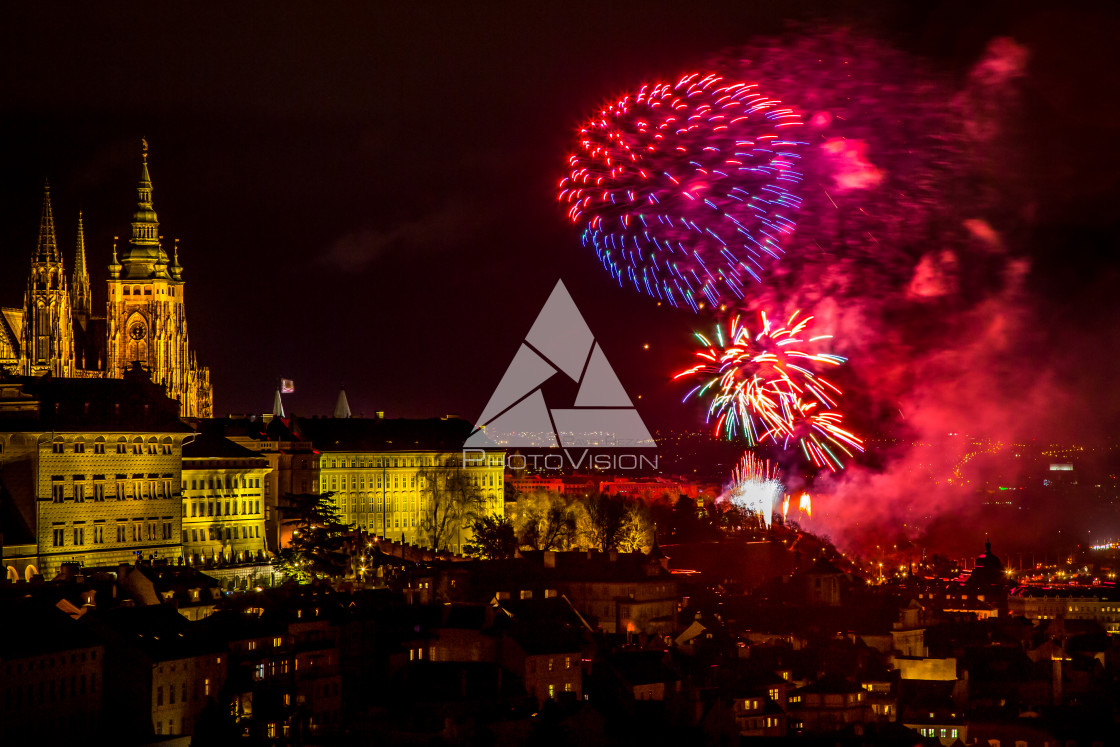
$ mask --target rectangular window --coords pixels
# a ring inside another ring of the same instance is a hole
[[[94,443],[94,454],[105,454],[105,443]]]
[[[85,444],[80,442],[74,444],[74,454],[80,454],[85,452]]]
[[[52,498],[54,503],[63,502],[65,494],[64,491],[64,486],[61,482],[57,482],[52,485]]]

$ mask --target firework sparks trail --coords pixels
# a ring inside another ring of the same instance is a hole
[[[760,516],[768,528],[771,524],[773,511],[784,492],[778,468],[767,460],[759,460],[753,452],[747,451],[732,472],[731,483],[728,489],[728,499],[739,508]]]
[[[729,81],[717,75],[694,73],[675,82],[644,85],[635,93],[608,104],[580,128],[578,150],[569,157],[569,174],[560,181],[558,200],[565,205],[569,220],[583,228],[583,244],[591,247],[614,279],[669,304],[698,310],[705,299],[713,305],[725,297],[743,298],[745,283],[759,280],[765,265],[783,252],[782,244],[794,233],[793,215],[802,204],[794,192],[802,177],[796,169],[801,143],[794,135],[803,123],[794,111],[760,91],[756,84]]]
[[[675,379],[702,379],[683,399],[711,397],[706,417],[717,435],[730,439],[742,434],[751,446],[768,438],[788,449],[796,443],[811,463],[834,471],[843,467],[843,458],[863,449],[861,438],[842,427],[842,414],[835,409],[842,390],[815,372],[817,368],[841,365],[846,359],[828,352],[812,351],[830,336],[811,336],[808,330],[813,318],[796,312],[784,324],[777,324],[761,311],[756,334],[736,316],[725,331],[718,324],[712,339],[696,332],[702,347],[696,354],[701,362],[676,374]]]
[[[786,405],[785,417],[763,435],[762,440],[768,438],[781,443],[786,450],[796,446],[810,463],[819,468],[826,468],[834,472],[844,467],[843,459],[854,457],[853,451],[864,452],[864,446],[861,438],[842,427],[843,414],[835,410],[819,410],[817,402],[787,398],[783,401]]]

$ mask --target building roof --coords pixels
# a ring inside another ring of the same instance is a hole
[[[863,692],[863,688],[857,684],[843,677],[833,674],[826,674],[814,682],[797,690],[798,693],[807,694],[853,694]]]
[[[133,369],[122,379],[86,379],[43,377],[8,377],[0,374],[0,431],[33,432],[39,431],[78,432],[118,431],[188,433],[191,429],[179,419],[180,403],[167,395],[164,387],[151,382],[147,372]],[[9,402],[14,406],[10,410],[5,407]]]
[[[203,635],[204,628],[187,620],[173,607],[166,605],[150,605],[138,607],[125,607],[91,613],[83,617],[100,630],[109,631],[153,661],[166,661],[225,651],[225,643]]]
[[[673,682],[679,680],[679,676],[667,665],[666,652],[662,651],[625,651],[617,653],[610,657],[609,664],[622,679],[631,686]]]
[[[3,606],[3,614],[10,623],[9,633],[0,637],[0,660],[12,660],[56,652],[101,645],[101,640],[93,631],[77,622],[59,608],[40,599],[31,598],[18,600]]]
[[[255,460],[267,467],[267,458],[252,450],[240,445],[217,433],[212,429],[204,429],[197,438],[184,444],[182,454],[184,460],[221,459]]]
[[[414,450],[435,451],[459,451],[474,428],[468,421],[456,418],[401,419],[336,418],[298,419],[298,427],[317,449],[324,451],[400,451]]]
[[[227,438],[246,438],[264,442],[308,442],[298,427],[293,418],[268,416],[261,418],[253,416],[207,420],[202,423],[203,427],[212,427]]]

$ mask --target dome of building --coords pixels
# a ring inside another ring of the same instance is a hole
[[[976,585],[1001,585],[1005,583],[1005,570],[1002,561],[992,552],[990,539],[985,541],[985,553],[978,556],[970,577],[970,583]]]

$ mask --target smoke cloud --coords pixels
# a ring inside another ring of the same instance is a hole
[[[1022,206],[1007,203],[1023,196],[991,188],[992,153],[1013,147],[1005,141],[1031,57],[1027,49],[1011,39],[995,39],[977,62],[961,90],[911,56],[848,29],[806,32],[801,29],[724,54],[720,62],[742,78],[760,81],[775,97],[804,107],[812,148],[804,163],[803,206],[790,250],[745,305],[788,313],[799,308],[816,315],[815,330],[835,336],[833,350],[848,357],[846,412],[851,423],[876,439],[869,455],[839,474],[819,476],[813,486],[814,522],[842,545],[859,545],[887,530],[916,536],[931,519],[957,511],[975,498],[964,468],[979,452],[1007,450],[1065,416],[1068,398],[1034,339],[1039,322],[1026,287],[1031,268],[1029,256],[1008,237],[1021,234]]]

